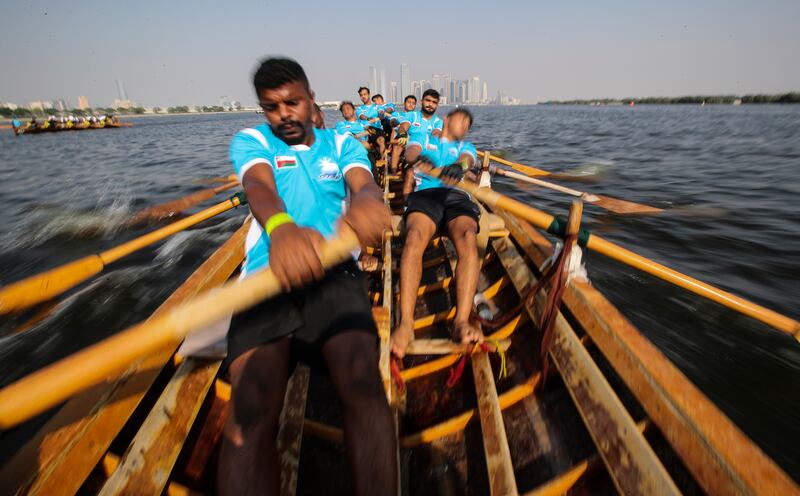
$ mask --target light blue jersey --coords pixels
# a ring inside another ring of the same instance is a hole
[[[417,132],[410,136],[407,148],[416,147],[421,149],[420,157],[424,157],[433,164],[437,168],[446,166],[458,162],[462,155],[469,154],[475,162],[477,156],[475,147],[470,142],[464,141],[452,141],[425,133]],[[416,191],[443,187],[452,188],[452,186],[445,185],[442,181],[424,174],[415,173],[416,185]]]
[[[390,102],[378,106],[378,113],[379,117],[384,118],[390,119],[396,112],[396,108],[394,103]]]
[[[368,105],[363,104],[356,109],[356,116],[359,121],[362,115],[366,116],[367,119],[371,119],[379,117],[378,112],[379,106],[371,103]],[[370,127],[368,126],[375,127],[380,129],[382,128],[380,120],[373,122],[369,123],[364,119],[365,126]]]
[[[314,129],[315,140],[312,146],[300,145],[290,146],[273,134],[268,124],[263,124],[256,127],[240,131],[234,136],[230,148],[230,154],[234,170],[241,182],[247,170],[258,164],[265,164],[271,167],[279,195],[285,205],[287,213],[292,216],[298,226],[313,228],[329,239],[335,234],[339,220],[345,210],[347,193],[345,174],[353,168],[362,168],[370,172],[370,164],[365,148],[350,136],[331,130]],[[246,258],[242,273],[242,278],[269,265],[269,239],[259,222],[252,222],[245,244]]]
[[[434,115],[429,119],[424,118],[421,111],[416,110],[414,111],[404,113],[403,120],[400,121],[401,124],[405,122],[410,123],[409,132],[409,136],[410,134],[422,131],[429,135],[436,129],[441,130],[443,126],[443,121],[438,116]]]
[[[336,127],[336,132],[340,134],[344,134],[351,133],[355,138],[355,135],[365,132],[365,121],[356,120],[354,121],[347,121],[345,120],[337,122]],[[359,141],[367,141],[367,136],[356,137]]]

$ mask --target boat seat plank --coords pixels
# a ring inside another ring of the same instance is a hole
[[[624,494],[681,494],[647,441],[638,433],[634,422],[564,317],[559,312],[554,329],[554,336],[550,354],[564,381],[605,463],[611,477],[619,491]],[[508,238],[493,241],[494,248],[521,296],[535,277]],[[537,310],[533,305],[525,305],[532,319],[536,318]],[[539,309],[544,305],[545,294],[539,293],[536,304]]]
[[[499,402],[493,374],[487,353],[481,352],[472,355],[471,360],[475,386],[485,454],[491,494],[495,496],[516,495],[517,489],[513,465]]]
[[[191,359],[187,359],[180,365],[173,378],[166,387],[137,433],[119,465],[106,482],[99,493],[103,496],[134,494],[160,494],[169,482],[169,476],[207,394],[217,375],[221,362]]]
[[[459,343],[455,342],[450,339],[417,339],[410,342],[406,353],[409,355],[429,355],[470,353],[473,349],[474,345],[470,343]],[[511,344],[511,340],[501,340],[496,342],[502,351],[506,351]]]
[[[800,494],[800,487],[757,446],[648,340],[595,288],[587,283],[572,281],[564,293],[563,302],[630,390],[635,391],[641,405],[706,492],[710,494]],[[552,244],[532,226],[509,215],[499,212],[517,242],[530,259],[539,264],[552,253]]]
[[[278,456],[281,468],[281,482],[280,495],[285,496],[292,496],[296,494],[298,478],[300,455],[303,434],[304,422],[310,378],[310,370],[308,366],[299,363],[287,384],[283,409],[280,418],[280,424],[277,441]]]

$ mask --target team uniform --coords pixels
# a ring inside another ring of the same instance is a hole
[[[357,119],[361,120],[361,116],[364,116],[368,119],[378,118],[379,116],[378,111],[380,106],[370,103],[372,104],[363,104],[356,109],[356,115]],[[370,122],[364,121],[366,127],[374,127],[378,129],[382,129],[381,123],[379,119],[378,121]]]
[[[436,224],[437,230],[442,231],[452,219],[464,215],[472,217],[477,223],[480,217],[480,210],[468,194],[453,186],[446,185],[440,180],[424,174],[415,173],[416,189],[408,198],[408,203],[405,215],[417,211],[426,215]],[[437,168],[445,167],[454,163],[458,163],[461,156],[466,154],[472,157],[473,161],[478,157],[474,145],[466,141],[452,141],[420,131],[411,135],[406,149],[416,147],[421,150],[420,158],[425,159]]]
[[[230,154],[234,169],[240,181],[251,167],[260,164],[270,166],[274,177],[278,194],[297,225],[317,230],[326,238],[333,237],[346,207],[347,189],[345,174],[354,167],[370,171],[370,164],[363,146],[350,136],[331,130],[314,129],[315,141],[311,147],[304,145],[289,145],[274,135],[267,123],[238,132],[231,143]],[[335,334],[348,330],[366,330],[377,335],[365,286],[364,277],[352,260],[327,271],[324,279],[299,290],[267,300],[234,317],[228,335],[228,356],[231,361],[251,348],[289,336],[300,346],[319,345]],[[269,266],[270,241],[262,226],[253,220],[245,242],[246,259],[240,277],[246,277]]]
[[[344,134],[351,133],[355,138],[355,135],[363,133],[365,130],[364,122],[357,119],[354,121],[346,121],[346,120],[337,122],[336,128],[336,132],[340,134]],[[367,141],[367,136],[356,137],[359,141]]]
[[[401,124],[405,122],[410,123],[409,134],[410,135],[419,131],[424,131],[429,136],[435,129],[442,130],[443,126],[443,120],[434,114],[430,119],[425,119],[421,111],[416,110],[409,112],[405,112],[400,121]]]

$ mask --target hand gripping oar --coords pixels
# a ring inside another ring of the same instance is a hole
[[[800,322],[791,318],[667,267],[597,236],[591,235],[586,230],[582,230],[578,240],[582,246],[649,274],[760,321],[794,337],[800,342]],[[498,193],[490,188],[479,188],[476,184],[462,180],[457,186],[492,208],[501,209],[552,234],[562,235],[566,228],[566,221],[555,217],[518,201]],[[440,169],[435,169],[423,163],[418,163],[417,169],[436,178],[440,173]]]
[[[0,288],[0,315],[25,309],[42,302],[47,301],[101,272],[109,264],[136,251],[201,222],[247,202],[242,194],[237,194],[227,200],[200,212],[101,253],[88,256],[64,265]]]
[[[602,195],[583,192],[538,179],[533,178],[525,175],[504,170],[495,166],[490,166],[490,171],[502,176],[509,177],[527,183],[534,184],[580,198],[584,201],[595,205],[610,211],[621,214],[649,214],[662,212],[662,209],[619,199]]]
[[[199,191],[178,199],[145,209],[135,214],[129,219],[128,224],[134,225],[147,222],[154,221],[163,220],[212,198],[221,192],[238,186],[238,180],[234,177],[233,181],[229,179],[226,183],[220,186]]]
[[[232,281],[212,292],[207,292],[167,313],[140,323],[35,372],[0,390],[0,430],[5,430],[57,405],[74,394],[121,374],[130,369],[131,365],[144,356],[167,346],[177,346],[188,334],[204,328],[228,316],[242,311],[282,291],[279,282],[272,272],[267,269],[242,280]],[[359,245],[356,235],[349,227],[343,227],[339,236],[323,244],[320,258],[326,270],[350,258]]]

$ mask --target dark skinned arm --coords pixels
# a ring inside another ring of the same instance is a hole
[[[323,241],[321,234],[314,230],[300,227],[292,223],[288,223],[275,228],[270,236],[269,259],[270,268],[278,279],[284,291],[299,288],[314,280],[320,280],[324,275],[324,269],[320,260],[320,246]],[[285,211],[285,205],[278,194],[273,174],[270,166],[265,163],[255,165],[246,172],[242,181],[244,191],[248,199],[249,207],[257,222],[262,226],[274,215]]]
[[[380,246],[384,230],[391,228],[391,214],[384,202],[382,191],[375,182],[371,174],[363,168],[356,167],[346,172],[345,179],[351,193],[350,204],[344,220],[355,232],[362,246]]]

